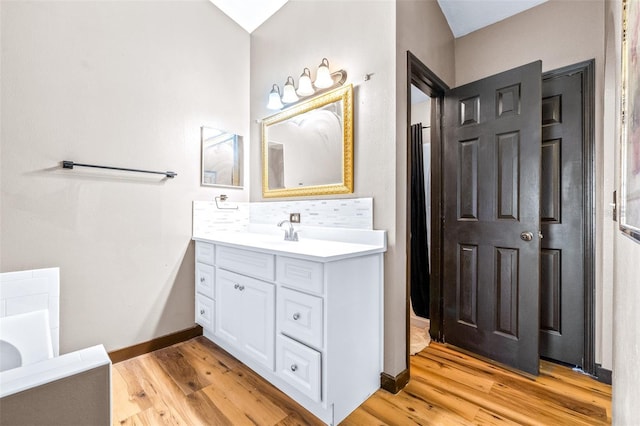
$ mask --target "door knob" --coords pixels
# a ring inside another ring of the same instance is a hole
[[[534,233],[526,231],[528,232],[523,232],[520,234],[520,238],[524,241],[532,241],[533,239],[533,234]]]
[[[294,320],[298,320],[300,317],[300,313],[297,313],[297,312],[293,314],[293,318]]]

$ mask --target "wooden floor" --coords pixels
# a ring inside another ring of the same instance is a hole
[[[411,379],[409,385],[396,396],[380,389],[344,421],[343,425],[413,425],[532,424],[550,425],[611,424],[611,387],[563,367],[542,361],[541,374],[535,381],[460,353],[440,344],[433,343],[411,359]],[[321,424],[315,417],[224,351],[202,336],[171,347],[115,364],[113,370],[113,425],[310,425]]]

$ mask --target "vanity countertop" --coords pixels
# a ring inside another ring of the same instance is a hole
[[[249,250],[258,251],[321,262],[327,262],[378,253],[386,252],[386,231],[369,230],[365,231],[358,230],[358,232],[327,232],[329,239],[312,238],[301,235],[299,241],[284,241],[282,233],[234,232],[218,231],[202,235],[194,235],[193,240]],[[333,238],[341,238],[341,241]]]

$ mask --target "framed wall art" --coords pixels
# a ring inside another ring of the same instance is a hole
[[[620,230],[640,243],[640,1],[634,0],[623,0],[623,7],[622,56],[621,119],[622,128],[621,135],[621,167]]]

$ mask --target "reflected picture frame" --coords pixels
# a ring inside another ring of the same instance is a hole
[[[620,210],[619,227],[622,232],[640,244],[640,2],[635,0],[622,0],[622,46],[621,89],[621,124],[620,157]]]

